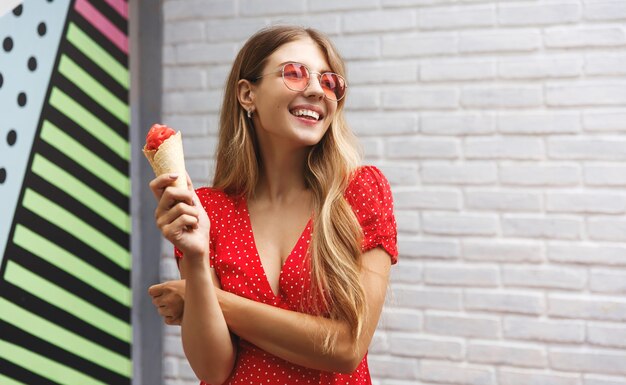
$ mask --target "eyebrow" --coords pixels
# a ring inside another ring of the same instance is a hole
[[[282,68],[285,64],[292,63],[296,63],[305,65],[308,69],[310,66],[304,63],[297,61],[292,60],[288,60],[278,64],[277,67]],[[319,73],[334,72],[336,72],[331,69],[323,69],[325,70],[320,70]],[[312,72],[317,72],[315,71],[314,71]]]

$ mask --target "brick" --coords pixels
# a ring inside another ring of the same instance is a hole
[[[372,355],[368,355],[368,365],[372,376],[377,376],[381,378],[390,379],[416,380],[418,375],[418,361],[414,358],[395,357]]]
[[[382,4],[384,7],[409,6],[437,5],[442,5],[446,3],[453,3],[455,0],[382,0]]]
[[[395,283],[417,284],[422,281],[422,265],[416,262],[410,261],[404,261],[401,269],[391,269],[391,280]]]
[[[573,375],[539,372],[528,370],[501,369],[499,372],[499,385],[583,385],[578,375]]]
[[[552,367],[558,370],[580,372],[589,372],[607,374],[617,374],[622,375],[626,374],[626,365],[623,364],[626,362],[626,353],[620,351],[581,349],[552,348],[549,353],[550,360]]]
[[[399,236],[400,241],[399,244],[400,254],[406,258],[427,259],[459,259],[460,253],[458,242],[451,240],[437,240],[419,239],[403,238]]]
[[[413,83],[418,80],[418,67],[416,62],[399,62],[378,61],[374,62],[352,62],[348,63],[348,80],[350,85],[373,84],[381,84],[398,83],[402,84]]]
[[[540,138],[518,137],[509,137],[503,138],[467,138],[464,143],[464,151],[466,159],[505,159],[528,160],[538,160],[543,158],[545,153],[543,142]]]
[[[626,378],[622,377],[617,378],[617,377],[602,376],[598,375],[590,374],[584,374],[584,385],[626,385]]]
[[[456,340],[445,340],[438,338],[427,338],[409,334],[391,333],[390,338],[390,344],[391,350],[395,355],[419,358],[427,358],[453,360],[460,360],[463,356],[463,345],[462,341]]]
[[[381,53],[381,44],[380,39],[376,36],[344,36],[333,39],[333,42],[344,59],[348,60],[357,59],[374,59],[379,57]]]
[[[626,320],[626,302],[622,298],[610,297],[603,297],[595,295],[557,295],[553,294],[548,296],[549,306],[548,311],[548,315],[557,317],[583,319],[614,321],[622,321]]]
[[[383,144],[381,140],[377,138],[365,138],[360,140],[360,143],[363,149],[363,153],[366,159],[372,160],[381,158],[383,153]]]
[[[182,358],[186,356],[185,355],[182,346],[182,342],[179,337],[169,336],[165,336],[163,342],[163,353],[169,355]]]
[[[585,326],[583,321],[575,320],[577,321],[539,319],[530,317],[510,316],[512,317],[505,317],[503,321],[503,331],[505,339],[517,339],[546,342],[567,343],[581,343],[585,341]]]
[[[626,209],[626,196],[617,194],[605,193],[568,193],[548,192],[546,195],[546,211],[551,212],[584,213],[587,214],[617,214],[624,213]]]
[[[389,159],[455,159],[459,157],[459,147],[456,139],[437,139],[418,137],[412,138],[392,138],[387,141],[386,154]]]
[[[524,5],[520,6],[514,5],[501,5],[498,9],[498,20],[500,25],[509,26],[543,25],[572,23],[578,21],[581,15],[580,5],[574,3],[552,4]]]
[[[474,287],[496,287],[499,283],[499,269],[495,266],[487,266],[465,265],[452,264],[440,265],[426,264],[424,267],[424,282],[428,285],[463,286]]]
[[[357,87],[350,87],[346,96],[346,110],[348,111],[377,109],[380,104],[380,91],[376,88],[359,86]]]
[[[523,367],[534,367],[541,368],[547,366],[547,354],[544,348],[531,345],[519,345],[484,342],[469,342],[467,349],[467,358],[469,362],[496,365],[505,365]]]
[[[584,173],[585,183],[592,186],[606,186],[610,187],[621,186],[626,186],[626,166],[623,166],[615,164],[598,165],[598,164],[584,165]]]
[[[176,59],[177,63],[194,65],[195,64],[220,64],[229,63],[233,61],[235,57],[235,51],[236,45],[233,43],[190,43],[176,46],[175,51]]]
[[[163,39],[165,44],[172,44],[202,41],[205,37],[205,33],[204,24],[200,21],[189,21],[169,22],[163,24]]]
[[[309,10],[315,12],[333,11],[336,10],[352,11],[362,9],[367,9],[378,8],[379,0],[345,0],[340,2],[332,0],[317,0],[313,2],[309,2]]]
[[[475,316],[452,314],[433,314],[427,313],[425,319],[424,329],[428,332],[436,334],[474,338],[497,338],[500,334],[500,323],[496,317],[484,316]]]
[[[624,7],[624,3],[620,1],[599,1],[595,2],[592,2],[585,4],[584,17],[587,20],[599,21],[620,20],[626,19],[626,7]]]
[[[441,135],[476,135],[494,133],[495,121],[494,116],[488,114],[484,115],[480,114],[456,114],[452,112],[444,114],[424,114],[420,116],[421,130],[424,134]]]
[[[167,257],[159,259],[159,277],[161,281],[180,279],[180,273],[174,258],[170,255],[166,256]],[[169,251],[173,251],[170,246]]]
[[[403,9],[405,10],[386,10],[362,12],[351,12],[343,15],[343,31],[347,33],[354,33],[389,32],[414,28],[416,24],[416,16],[414,11]]]
[[[384,108],[394,110],[411,109],[409,110],[426,108],[427,109],[450,109],[457,108],[459,103],[459,97],[458,92],[455,88],[449,87],[431,88],[421,87],[417,88],[412,86],[396,86],[394,87],[386,87],[382,92],[382,104]]]
[[[520,52],[527,52],[536,51],[541,46],[541,36],[538,32],[529,30],[525,31],[500,29],[497,33],[491,32],[467,32],[462,34],[459,38],[458,46],[460,52],[464,54],[483,53]]]
[[[528,314],[539,314],[543,313],[545,306],[543,295],[532,293],[525,293],[506,291],[486,291],[469,289],[464,292],[464,305],[466,309],[483,311]]]
[[[239,42],[247,39],[259,30],[267,25],[266,19],[244,18],[237,18],[235,19],[209,19],[205,24],[206,35],[208,40],[212,42],[219,42],[232,41]]]
[[[443,190],[427,190],[420,188],[416,189],[406,190],[397,189],[394,193],[394,201],[395,207],[407,209],[409,208],[418,209],[423,209],[456,210],[460,209],[460,203],[461,197],[459,191]]]
[[[417,35],[413,34],[396,36],[390,35],[383,36],[382,41],[382,53],[384,57],[415,57],[428,56],[447,55],[456,53],[458,44],[457,38],[454,34],[446,33],[425,33]]]
[[[397,224],[398,231],[410,234],[417,234],[421,229],[421,222],[419,213],[412,211],[407,211],[395,209],[395,216]]]
[[[330,36],[339,36],[341,32],[341,17],[337,15],[322,14],[318,15],[305,13],[297,16],[295,15],[290,15],[286,18],[285,15],[280,15],[270,18],[270,24],[274,25],[278,24],[295,25],[316,29]]]
[[[196,68],[191,68],[187,67],[183,68],[166,68],[163,69],[163,87],[165,91],[182,90],[194,90],[206,88],[207,84],[207,76],[204,70]]]
[[[186,137],[190,137],[205,136],[209,134],[208,119],[203,115],[165,115],[163,119],[163,123],[182,131]]]
[[[386,334],[377,330],[372,339],[369,346],[368,351],[374,354],[380,354],[389,353],[389,345]]]
[[[496,66],[495,62],[489,61],[470,61],[458,59],[454,61],[429,61],[421,64],[419,72],[419,78],[424,82],[451,81],[482,80],[495,79],[496,75]]]
[[[565,57],[558,56],[554,57],[540,58],[536,59],[527,57],[512,59],[504,59],[498,63],[498,70],[499,76],[505,79],[544,79],[559,78],[578,77],[582,73],[583,61],[580,57],[571,56]]]
[[[601,218],[589,218],[587,221],[587,232],[591,240],[614,241],[622,242],[626,241],[626,220],[623,219],[623,216],[620,216],[621,219],[607,217]]]
[[[575,112],[543,112],[541,113],[534,112],[530,113],[502,113],[497,116],[497,123],[498,131],[507,134],[562,134],[579,133],[581,130],[581,119],[579,113]]]
[[[433,214],[425,213],[423,216],[423,231],[428,234],[449,235],[473,235],[492,236],[497,234],[498,222],[497,218],[494,216],[463,214]]]
[[[483,241],[475,240],[463,240],[463,258],[470,261],[482,261],[505,262],[518,263],[522,262],[537,263],[543,260],[544,251],[541,243],[530,241],[525,242],[506,240],[487,240]]]
[[[474,191],[470,190],[465,193],[465,207],[476,210],[501,211],[542,211],[542,196],[538,193],[527,191],[514,192],[510,191],[486,191],[480,190]]]
[[[214,154],[217,146],[217,139],[213,137],[189,138],[183,137],[183,144],[185,151],[185,159],[206,159],[207,156]]]
[[[392,186],[408,185],[413,186],[418,183],[419,170],[417,165],[412,162],[404,163],[395,162],[393,163],[378,163],[378,166],[384,174]],[[395,188],[394,191],[398,191]]]
[[[621,132],[626,131],[626,111],[622,110],[605,110],[603,111],[588,111],[583,113],[583,126],[586,131],[617,131]]]
[[[419,379],[423,381],[431,381],[439,383],[447,383],[463,385],[496,385],[493,371],[482,367],[462,366],[441,361],[420,361],[420,368]]]
[[[509,215],[502,217],[502,232],[507,237],[545,238],[564,239],[574,240],[581,238],[582,222],[579,218],[561,218],[547,217],[517,216]]]
[[[548,139],[548,154],[551,158],[560,159],[595,160],[626,160],[626,140],[619,138],[605,138],[599,139],[589,138],[585,139],[581,137],[573,138],[564,138],[556,138]]]
[[[585,72],[590,75],[626,75],[626,70],[623,64],[626,60],[626,55],[586,55]]]
[[[209,88],[220,89],[224,88],[229,75],[231,69],[229,65],[210,65],[207,71],[208,84]]]
[[[450,184],[471,185],[490,184],[496,182],[496,167],[494,163],[480,162],[466,162],[459,164],[454,164],[439,162],[432,162],[428,161],[422,163],[421,175],[423,183],[428,184]]]
[[[386,330],[410,332],[420,332],[423,328],[423,317],[422,312],[411,309],[406,309],[386,308],[382,313],[379,325]]]
[[[199,380],[195,373],[189,364],[190,363],[184,362],[180,367],[180,375],[181,379],[186,380],[192,380],[197,381]]]
[[[205,19],[211,17],[217,17],[234,16],[236,4],[230,0],[213,0],[208,2],[204,0],[179,0],[177,1],[167,1],[163,3],[163,14],[166,21],[185,19]]]
[[[220,92],[212,91],[186,91],[184,92],[171,92],[164,95],[163,107],[165,114],[184,114],[199,113],[213,111],[218,111],[222,100],[222,96]]]
[[[454,289],[415,288],[406,286],[392,285],[389,301],[396,306],[405,307],[415,309],[428,309],[451,310],[460,310],[461,306],[461,291]]]
[[[575,290],[581,290],[586,287],[587,279],[587,275],[586,270],[578,268],[567,268],[560,266],[556,267],[546,266],[504,266],[502,270],[502,281],[505,286],[554,289]]]
[[[547,252],[548,260],[563,263],[575,263],[597,265],[626,266],[626,247],[609,245],[591,244],[552,243],[548,245]]]
[[[417,116],[412,113],[401,112],[397,113],[391,112],[386,112],[382,114],[378,112],[360,111],[347,111],[346,118],[354,132],[359,136],[387,136],[397,134],[412,134],[418,132],[418,123]]]
[[[486,27],[490,27],[494,25],[496,20],[495,9],[494,5],[488,6],[479,5],[481,6],[471,6],[447,8],[425,8],[420,10],[418,16],[418,24],[419,28],[424,30],[435,29],[445,29],[452,30],[464,28]]]
[[[588,323],[587,328],[587,339],[589,343],[611,348],[619,348],[623,349],[626,348],[626,327],[622,324],[610,324]]]
[[[595,292],[619,294],[626,294],[626,270],[619,270],[613,269],[609,270],[603,269],[592,269],[590,273],[590,280],[589,287],[591,291]]]
[[[209,185],[209,175],[211,167],[213,163],[206,159],[190,159],[185,162],[186,169],[190,176],[195,186]],[[208,155],[212,155],[211,153],[207,153]]]
[[[163,376],[166,378],[177,378],[179,375],[178,359],[170,356],[171,357],[164,357],[163,360]]]
[[[574,186],[579,184],[581,179],[580,167],[576,164],[543,164],[539,166],[534,163],[505,163],[500,166],[500,174],[499,178],[502,184],[507,185],[536,186]]]
[[[626,84],[614,82],[609,84],[559,84],[561,85],[549,84],[546,87],[546,104],[549,106],[559,107],[582,106],[599,106],[622,105],[626,104]]]
[[[169,66],[176,64],[176,51],[174,46],[164,45],[162,49],[162,54],[161,56],[162,64],[166,69],[168,65]]]
[[[518,86],[477,86],[465,87],[461,94],[461,105],[465,107],[474,108],[521,108],[538,107],[543,104],[543,92],[540,86]]]
[[[621,46],[626,44],[626,34],[624,30],[618,27],[592,28],[581,28],[577,27],[567,28],[556,27],[547,29],[544,36],[545,44],[548,48],[574,48],[597,47],[604,47]]]
[[[239,13],[243,16],[258,16],[265,15],[302,14],[306,9],[306,2],[303,0],[294,0],[290,1],[288,6],[285,6],[284,1],[278,0],[265,0],[261,2],[254,0],[240,0],[239,8]]]

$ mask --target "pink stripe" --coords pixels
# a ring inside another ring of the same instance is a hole
[[[105,0],[109,5],[109,6],[117,11],[120,15],[126,19],[128,19],[128,4],[126,1],[122,0]]]
[[[77,0],[75,4],[75,10],[79,13],[114,44],[125,53],[128,54],[128,37],[122,32],[105,17],[86,0]]]

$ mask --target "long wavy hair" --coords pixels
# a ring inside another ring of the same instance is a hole
[[[345,121],[343,113],[345,98],[338,102],[337,110],[329,128],[318,144],[311,146],[304,171],[305,179],[314,196],[313,233],[308,255],[311,274],[311,294],[306,296],[306,305],[316,313],[347,322],[355,341],[362,331],[363,321],[367,310],[364,291],[359,279],[360,275],[359,256],[361,252],[362,231],[355,214],[343,195],[353,173],[361,161],[355,138]],[[307,37],[316,42],[326,57],[331,69],[345,78],[344,63],[331,41],[323,34],[313,29],[290,26],[273,26],[259,31],[248,40],[238,53],[227,81],[221,113],[216,167],[213,185],[231,195],[252,196],[259,177],[260,157],[255,131],[237,97],[237,84],[240,79],[252,80],[260,76],[270,55],[284,44]],[[329,332],[325,334],[323,348],[326,352],[331,350],[337,337]]]

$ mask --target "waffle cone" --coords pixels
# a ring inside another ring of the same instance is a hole
[[[147,150],[144,145],[143,152],[151,165],[156,176],[159,176],[164,174],[175,173],[179,175],[173,184],[176,187],[187,188],[186,171],[185,166],[181,132],[179,131],[167,139],[161,144],[157,150]]]

